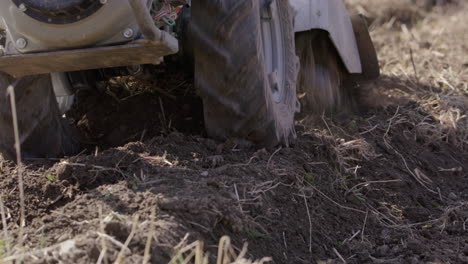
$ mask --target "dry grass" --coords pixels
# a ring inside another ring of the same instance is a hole
[[[370,162],[387,162],[388,155],[381,156],[365,138],[374,139],[384,134],[382,140],[388,152],[397,159],[393,161],[408,173],[407,175],[430,194],[439,196],[441,201],[446,198],[437,185],[418,162],[417,158],[411,156],[400,146],[394,146],[394,139],[401,137],[425,145],[442,146],[450,146],[457,151],[468,151],[468,77],[467,50],[468,36],[466,32],[468,1],[439,1],[439,5],[421,8],[421,1],[403,0],[346,0],[354,11],[370,17],[372,30],[371,34],[377,48],[382,69],[382,79],[370,84],[364,90],[368,97],[363,100],[372,106],[383,106],[394,105],[395,110],[387,121],[378,120],[379,114],[366,120],[370,126],[357,128],[360,132],[354,133],[334,125],[333,121],[326,119],[324,131],[311,133],[327,136],[321,136],[336,157],[336,163],[341,171],[337,173],[338,180],[346,191],[346,195],[361,192],[362,188],[373,184],[384,185],[399,183],[401,179],[362,182],[350,186],[344,173],[357,175],[358,169]],[[393,205],[383,205],[378,208],[371,207],[365,196],[360,196],[369,210],[369,214],[385,226],[398,229],[410,230],[425,224],[443,224],[448,218],[446,212],[439,218],[427,223],[408,224]],[[447,207],[445,210],[453,214],[463,206]],[[440,168],[439,171],[460,172],[461,168]],[[466,224],[462,218],[457,220]],[[444,5],[449,2],[453,5]]]
[[[146,234],[147,238],[145,249],[145,253],[142,259],[142,263],[151,263],[151,243],[159,244],[155,237],[154,222],[154,217],[155,211],[153,208],[151,214],[149,221],[139,222],[139,215],[135,214],[132,219],[114,212],[109,213],[106,217],[102,217],[102,207],[99,207],[101,217],[95,221],[99,223],[100,232],[90,232],[97,235],[96,243],[101,245],[99,257],[96,263],[109,263],[109,256],[117,256],[113,264],[128,263],[128,257],[132,256],[133,249],[130,247],[130,243],[137,234],[142,235],[146,231],[145,226],[149,224],[149,228],[150,232]],[[231,242],[231,239],[227,236],[222,237],[219,242],[217,255],[213,258],[204,248],[204,243],[198,240],[190,243],[188,233],[179,244],[173,247],[174,254],[168,264],[205,264],[214,263],[210,261],[214,259],[216,264],[260,264],[272,261],[269,257],[254,260],[247,258],[248,243],[244,243],[242,248],[239,252]],[[63,252],[72,252],[79,246],[79,240],[84,237],[78,236],[78,237],[45,248],[19,251],[15,251],[11,254],[7,251],[1,256],[0,261],[1,264],[15,263],[23,261],[27,262],[40,260],[49,255],[63,254]],[[104,227],[107,223],[118,220],[123,224],[131,226],[131,231],[125,242],[122,243],[110,235],[105,234]],[[164,245],[156,245],[165,247]],[[117,249],[119,250],[113,253]]]
[[[417,102],[420,106],[420,112],[427,112],[426,116],[416,111],[403,113],[406,120],[414,125],[417,131],[417,136],[424,139],[427,143],[440,142],[448,142],[465,150],[468,149],[468,76],[466,43],[468,43],[468,36],[466,32],[468,1],[425,1],[403,0],[390,1],[348,0],[347,3],[356,11],[364,14],[372,19],[372,37],[378,50],[382,69],[383,77],[393,80],[394,84],[389,84],[379,90],[376,95],[370,98],[384,104],[388,102],[404,103],[410,101]],[[439,124],[434,124],[430,119],[435,119]]]
[[[216,264],[261,264],[266,263],[272,261],[272,259],[268,257],[256,260],[252,260],[246,257],[247,251],[248,243],[244,243],[242,250],[237,254],[235,249],[231,243],[231,238],[225,236],[220,239],[218,247],[218,253],[216,259]],[[187,240],[188,236],[184,237],[186,238],[174,249],[178,252],[168,264],[183,264],[187,263],[202,264],[209,264],[209,255],[204,252],[204,244],[200,241],[196,241],[187,245]]]
[[[2,223],[4,230],[4,236],[2,240],[6,245],[6,254],[7,256],[11,254],[16,251],[23,252],[24,234],[24,229],[26,225],[25,214],[25,201],[23,181],[23,173],[24,167],[22,163],[21,154],[21,143],[19,135],[18,123],[15,92],[13,83],[7,89],[7,94],[9,95],[11,107],[12,115],[12,119],[14,131],[15,145],[17,166],[16,170],[17,170],[18,183],[20,206],[20,218],[19,231],[17,241],[13,241],[8,232],[8,226],[3,203],[0,197],[0,204]],[[22,263],[23,258],[18,259],[19,263]],[[11,248],[12,244],[14,247],[13,251]]]
[[[438,186],[405,156],[392,147],[392,137],[396,135],[413,137],[419,139],[425,144],[449,143],[461,150],[468,150],[468,69],[465,65],[466,53],[462,45],[467,43],[465,11],[445,17],[418,9],[416,4],[406,9],[410,0],[383,1],[369,0],[348,0],[354,4],[354,9],[374,18],[374,22],[372,35],[378,48],[382,66],[383,77],[393,81],[379,96],[386,95],[382,101],[392,98],[418,103],[417,111],[413,108],[399,107],[390,119],[375,123],[369,118],[369,126],[362,129],[360,133],[351,135],[323,117],[328,134],[326,144],[337,158],[336,162],[344,171],[355,175],[361,163],[372,162],[381,156],[365,138],[370,135],[378,135],[386,143],[386,147],[400,159],[396,162],[403,163],[409,175],[422,187],[433,193],[438,193]],[[104,217],[100,208],[100,218],[94,220],[95,228],[101,252],[98,263],[106,262],[110,250],[118,249],[117,263],[123,262],[132,253],[131,242],[135,235],[144,233],[146,240],[143,259],[143,263],[151,262],[151,250],[159,245],[155,237],[154,208],[149,219],[149,229],[144,229],[138,219],[115,214]],[[349,241],[360,235],[363,241],[370,216],[380,222],[382,226],[406,230],[424,225],[438,225],[442,231],[453,221],[463,222],[463,227],[466,231],[467,220],[458,217],[458,211],[467,207],[466,203],[449,206],[439,218],[419,223],[408,224],[401,220],[401,215],[385,205],[377,209],[363,200],[364,210],[347,206],[335,197],[315,186],[303,188],[324,198],[334,206],[353,213],[358,213],[364,217],[362,228],[350,236]],[[217,256],[210,258],[202,241],[190,242],[187,236],[173,251],[173,258],[169,264],[180,264],[185,263],[206,264],[215,259],[217,264],[259,264],[272,260],[268,258],[252,260],[247,257],[247,244],[240,250],[236,250],[229,237],[222,237],[219,243]],[[5,245],[0,263],[11,263],[75,245],[74,239],[39,250],[31,250],[26,253],[20,251],[22,242],[12,240],[7,220],[7,215],[0,196],[0,211],[4,230],[2,234]],[[250,189],[240,193],[237,185],[233,185],[241,213],[246,203],[257,203],[264,194],[277,188],[281,183],[270,181],[261,184],[252,185]],[[105,226],[108,221],[115,218],[133,228],[125,244],[105,233]],[[398,179],[393,180],[365,181],[350,185],[344,184],[346,195],[358,192],[371,185],[390,185],[403,181]],[[274,173],[278,171],[276,161],[282,152],[278,149],[270,155],[266,164],[266,170]],[[163,156],[145,157],[144,159],[157,165],[176,166]],[[92,171],[111,171],[128,178],[117,166],[113,168],[97,166],[90,166]],[[253,156],[246,164],[228,164],[216,169],[220,171],[227,168],[249,166],[257,158]],[[309,220],[309,229],[312,225],[308,199],[303,193],[305,207],[304,214]],[[411,133],[403,135],[399,128],[402,124],[414,128]],[[169,129],[171,124],[164,114],[164,107],[161,102],[161,118]],[[21,223],[24,223],[24,194],[20,194],[22,217]],[[63,166],[73,166],[80,167],[89,166],[81,163],[64,163]],[[333,254],[343,261],[343,255],[333,247]],[[311,252],[311,230],[309,230],[309,239],[307,247]],[[18,167],[18,178],[21,186],[21,167]],[[452,168],[441,168],[440,171],[452,172]],[[468,11],[467,4],[460,3]],[[382,5],[393,6],[384,9]]]

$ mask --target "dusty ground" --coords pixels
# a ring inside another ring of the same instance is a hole
[[[219,239],[226,234],[232,238],[232,247],[238,255],[244,242],[249,242],[248,258],[257,259],[268,256],[276,263],[468,263],[468,47],[467,21],[468,4],[463,1],[349,0],[350,7],[370,17],[373,38],[378,49],[383,71],[380,79],[362,87],[362,107],[357,112],[319,118],[314,122],[297,122],[298,138],[293,148],[268,150],[227,142],[217,142],[204,137],[199,99],[194,99],[191,78],[159,68],[156,81],[123,80],[131,87],[125,90],[119,80],[99,91],[84,91],[78,96],[82,106],[68,114],[81,131],[88,150],[80,155],[60,160],[27,161],[25,174],[26,223],[23,248],[19,248],[19,192],[15,165],[0,160],[0,188],[8,234],[2,233],[0,243],[1,264],[22,259],[27,263],[96,263],[100,257],[107,263],[115,262],[120,251],[123,263],[142,263],[147,245],[151,263],[165,263],[195,240],[204,241],[203,251],[210,252],[209,263],[215,263]],[[188,247],[188,251],[171,263],[183,263],[195,249]]]

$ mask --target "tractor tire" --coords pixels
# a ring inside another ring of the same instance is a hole
[[[346,109],[352,108],[355,103],[353,89],[349,75],[338,54],[330,40],[327,32],[320,30],[314,30],[307,32],[296,33],[296,52],[300,59],[301,67],[298,79],[298,93],[302,108],[301,117],[312,115],[321,115],[325,113],[329,114]]]
[[[77,153],[79,150],[79,145],[65,119],[61,117],[52,86],[50,75],[39,75],[24,77],[16,79],[4,73],[0,73],[0,125],[1,129],[0,138],[0,152],[6,160],[16,160],[15,141],[13,125],[12,111],[9,97],[7,94],[7,88],[12,84],[15,92],[19,135],[22,157],[26,159],[31,158],[54,158]]]
[[[296,84],[299,62],[295,52],[293,21],[293,11],[287,0],[197,0],[192,3],[192,16],[191,33],[194,40],[195,84],[203,100],[205,125],[208,135],[220,139],[246,139],[262,146],[271,147],[280,144],[288,145],[291,139],[295,137],[294,118],[300,107],[296,94]]]

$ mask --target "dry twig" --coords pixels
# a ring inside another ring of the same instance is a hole
[[[107,252],[107,244],[105,240],[103,238],[101,241],[101,245],[102,249],[99,256],[97,263],[98,264],[102,263],[103,260]],[[104,221],[103,216],[102,209],[102,205],[99,205],[98,209],[99,213],[99,221],[100,233],[103,235],[105,235]],[[107,263],[107,259],[103,262]]]
[[[397,182],[401,182],[401,180],[397,179],[395,180],[390,180],[374,181],[370,181],[364,182],[357,184],[348,190],[346,191],[345,196],[352,192],[355,189],[361,186],[365,186],[373,184],[390,183]]]
[[[0,194],[0,207],[1,219],[3,227],[3,233],[4,239],[6,246],[6,254],[7,256],[10,255],[11,248],[10,247],[10,241],[8,229],[8,225],[7,224],[5,210],[3,200]]]
[[[136,232],[138,225],[139,216],[140,215],[136,214],[133,219],[132,228],[130,233],[126,241],[125,240],[124,246],[119,253],[116,260],[114,264],[121,264],[122,262],[123,257],[124,253],[124,249],[127,248]]]
[[[345,259],[343,257],[336,249],[337,248],[333,248],[333,251],[341,261],[345,264],[347,263]]]
[[[272,154],[268,160],[267,165],[267,171],[269,171],[271,160],[272,162],[272,159],[276,153],[277,154],[282,148],[283,147],[279,147],[276,151],[272,153]]]
[[[143,264],[145,264],[149,263],[150,257],[151,244],[155,230],[155,224],[154,220],[156,212],[155,214],[155,210],[156,211],[155,207],[152,207],[151,211],[150,220],[150,229],[148,233],[147,241],[145,247],[144,253]]]
[[[312,222],[310,213],[307,201],[307,199],[304,193],[303,192],[303,196],[305,205],[308,218],[309,224],[309,252],[312,252]]]
[[[364,241],[364,234],[367,223],[368,216],[369,210],[366,210],[366,213],[363,225],[361,232],[361,241]]]
[[[345,206],[342,205],[338,203],[332,199],[316,188],[313,186],[311,185],[309,186],[320,194],[325,198],[334,204],[343,209],[349,210],[360,213],[365,214],[367,213],[361,210]]]
[[[21,143],[19,137],[18,119],[17,116],[16,100],[14,88],[14,84],[7,87],[7,92],[10,97],[11,108],[13,120],[14,133],[17,164],[19,190],[20,194],[20,220],[19,235],[19,239],[18,244],[21,249],[23,245],[23,239],[24,227],[26,226],[25,217],[25,202],[23,180],[23,166],[21,158]]]

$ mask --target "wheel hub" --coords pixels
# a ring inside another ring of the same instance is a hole
[[[93,0],[46,0],[48,1],[40,0],[12,0],[19,9],[29,16],[41,22],[52,24],[65,24],[77,22],[93,14],[102,6],[101,1]]]
[[[280,23],[279,15],[276,0],[264,0],[261,16],[261,32],[264,51],[264,56],[268,78],[269,78],[270,86],[273,98],[276,102],[281,102],[284,96],[285,77],[284,60],[285,62],[284,54],[282,25]]]

